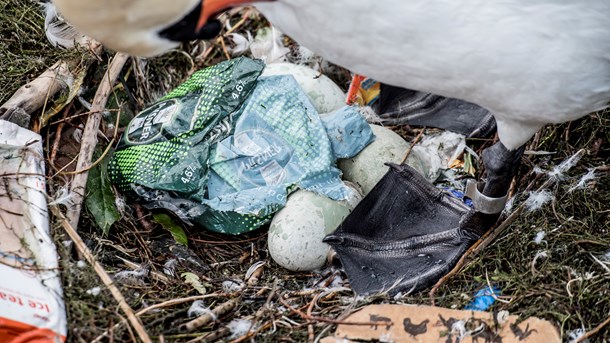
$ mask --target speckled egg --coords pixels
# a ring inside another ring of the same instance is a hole
[[[345,105],[345,95],[341,89],[331,80],[326,76],[308,67],[287,63],[271,63],[266,66],[261,76],[286,75],[292,75],[310,99],[318,112],[322,114],[335,111]]]
[[[305,190],[298,190],[289,196],[285,207],[276,214],[271,222],[268,237],[268,247],[272,258],[279,265],[292,271],[308,271],[321,268],[325,263],[330,246],[321,241],[328,234],[334,231],[353,209],[362,198],[360,192],[355,190],[352,197],[345,201],[335,201],[321,195]]]
[[[389,162],[397,164],[401,162],[409,147],[410,143],[406,141],[399,135],[390,129],[377,125],[371,125],[372,130],[376,137],[374,141],[353,158],[339,160],[338,166],[343,172],[343,179],[357,184],[366,196],[387,172],[388,167],[383,164]],[[406,163],[420,172],[422,165],[418,162],[421,156],[416,156],[417,152],[412,152]]]

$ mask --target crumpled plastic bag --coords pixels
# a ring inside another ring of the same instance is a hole
[[[129,125],[120,145],[109,164],[109,172],[112,181],[151,209],[164,208],[174,213],[187,224],[199,224],[212,231],[233,234],[243,233],[257,228],[270,220],[275,212],[282,208],[289,193],[297,188],[307,189],[337,200],[346,199],[351,191],[340,179],[341,172],[334,166],[338,156],[355,155],[374,138],[368,125],[355,109],[345,106],[323,122],[310,101],[291,75],[258,78],[263,68],[262,62],[244,58],[224,62],[196,73],[182,85],[138,115]],[[328,129],[335,134],[328,135],[324,122],[330,123]]]

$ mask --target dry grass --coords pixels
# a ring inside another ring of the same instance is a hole
[[[572,123],[547,127],[539,133],[530,145],[528,150],[549,151],[554,154],[526,156],[518,176],[516,205],[525,200],[528,191],[537,189],[547,178],[534,172],[534,166],[550,169],[581,149],[587,149],[583,159],[560,181],[550,188],[556,200],[536,211],[523,213],[500,237],[438,291],[436,301],[439,306],[462,308],[471,300],[472,295],[489,281],[501,289],[505,302],[497,302],[492,310],[507,310],[522,317],[537,316],[553,321],[565,333],[581,328],[590,331],[610,315],[610,273],[592,258],[607,253],[610,248],[610,182],[608,164],[610,156],[610,117],[599,112]],[[365,298],[357,297],[346,287],[345,277],[333,266],[320,273],[291,273],[275,265],[268,255],[265,228],[239,237],[227,237],[195,229],[187,229],[193,255],[176,267],[176,278],[163,275],[163,265],[168,259],[185,256],[175,245],[167,233],[149,220],[146,213],[129,206],[124,218],[114,225],[108,237],[103,237],[85,212],[81,218],[80,233],[110,273],[128,269],[126,261],[148,266],[151,271],[141,285],[120,287],[136,312],[155,304],[200,295],[198,291],[180,277],[181,272],[189,271],[199,276],[207,294],[204,304],[211,308],[240,296],[239,305],[208,325],[193,332],[179,331],[179,326],[189,321],[186,313],[193,301],[171,304],[151,310],[141,315],[145,328],[155,340],[167,342],[203,341],[219,339],[225,341],[251,339],[231,337],[225,326],[233,319],[245,318],[254,323],[255,342],[300,342],[317,338],[331,332],[334,325],[319,318],[335,319],[363,304],[389,302],[428,304],[427,291],[395,300],[382,296]],[[6,100],[16,89],[59,59],[74,56],[82,52],[56,50],[47,45],[42,28],[43,18],[36,3],[29,0],[0,0],[0,58],[2,65],[0,76],[0,102]],[[61,244],[66,238],[59,226],[54,225],[54,235],[60,253],[69,323],[69,342],[91,342],[106,332],[102,342],[128,342],[134,337],[116,303],[104,287],[98,296],[86,292],[102,284],[92,269],[81,264],[74,250]],[[184,46],[181,50],[143,63],[133,63],[124,70],[124,79],[109,107],[135,112],[182,81],[195,69],[218,62],[224,58],[221,46],[199,43]],[[93,92],[105,66],[103,62],[92,66],[86,80],[89,93]],[[569,191],[589,169],[599,167],[596,178],[581,189]],[[246,276],[250,267],[260,261],[265,263],[258,281],[249,285]],[[51,143],[57,138],[57,125],[52,125],[41,133]],[[599,342],[610,340],[610,329],[604,328],[592,341]],[[238,291],[222,286],[231,280],[245,285]],[[71,116],[85,111],[76,102],[68,111]],[[265,23],[255,18],[245,26],[254,30]],[[534,236],[542,230],[547,234],[541,244],[534,243]],[[53,189],[64,182],[57,177],[48,181]],[[344,86],[345,75],[334,75]],[[196,260],[210,266],[210,270],[201,267]],[[409,129],[396,128],[399,132],[409,134]],[[233,22],[238,21],[240,13],[234,13]],[[544,251],[547,257],[534,257]]]
[[[37,1],[29,0],[0,0],[0,90],[0,103],[4,103],[14,92],[18,88],[40,74],[60,58],[78,55],[77,51],[65,51],[53,49],[47,41],[44,32],[44,17],[41,10],[41,6]]]

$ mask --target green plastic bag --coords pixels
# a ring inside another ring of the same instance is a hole
[[[164,208],[173,212],[186,222],[192,224],[187,214],[189,202],[180,199],[200,198],[204,197],[209,173],[209,154],[211,145],[227,137],[231,132],[233,116],[251,92],[264,66],[263,62],[244,58],[240,58],[218,64],[195,73],[183,84],[143,111],[129,124],[109,164],[110,179],[120,190],[141,201],[149,208]]]
[[[336,200],[347,199],[351,191],[340,179],[341,172],[335,166],[336,159],[347,154],[354,155],[374,138],[370,128],[354,108],[346,107],[322,121],[310,100],[292,76],[284,75],[258,78],[264,66],[260,62],[243,58],[225,62],[196,73],[182,85],[138,115],[129,125],[109,165],[109,173],[113,183],[150,209],[167,209],[188,224],[201,226],[218,233],[239,234],[253,230],[270,221],[275,212],[283,207],[289,193],[298,188],[308,189]]]

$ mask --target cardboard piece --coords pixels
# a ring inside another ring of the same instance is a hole
[[[42,139],[39,135],[7,121],[0,120],[0,201],[0,342],[51,342],[55,343],[65,341],[67,332],[67,323],[55,246],[49,234]]]
[[[518,322],[519,317],[508,315],[504,318],[500,315],[487,312],[464,310],[455,310],[437,307],[425,306],[386,304],[388,305],[369,305],[354,313],[343,321],[348,322],[370,322],[376,324],[370,325],[338,325],[335,334],[320,341],[324,343],[340,343],[370,341],[393,342],[397,343],[406,342],[436,342],[451,343],[490,342],[515,343],[520,342],[531,342],[557,343],[561,342],[560,335],[555,326],[550,322],[534,317]]]

